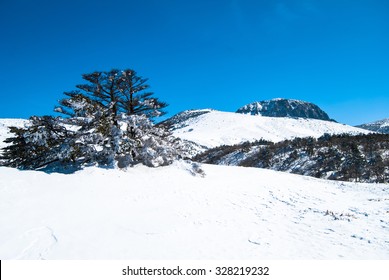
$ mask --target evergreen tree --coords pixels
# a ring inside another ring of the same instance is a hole
[[[350,166],[352,174],[356,181],[359,181],[360,179],[362,168],[363,162],[363,158],[357,144],[353,142],[352,142],[350,146]]]
[[[134,114],[139,115],[145,115],[150,118],[161,116],[167,113],[163,110],[167,105],[167,103],[159,101],[159,99],[154,97],[152,92],[145,92],[150,87],[146,83],[147,79],[138,76],[134,70],[128,69],[123,71],[122,71],[120,76],[118,80],[118,88],[120,93],[120,97],[118,100],[118,105],[120,109],[127,114],[132,115]]]
[[[380,153],[376,151],[377,152],[374,152],[370,160],[369,161],[369,165],[371,166],[372,172],[375,176],[376,178],[376,182],[380,182],[381,183],[385,182],[385,164]]]
[[[11,127],[10,131],[16,135],[5,140],[6,143],[12,143],[11,145],[7,146],[3,149],[4,152],[2,157],[5,161],[4,165],[24,169],[38,169],[54,163],[63,163],[69,161],[72,157],[72,150],[69,142],[71,141],[73,132],[66,129],[60,119],[49,116],[38,117],[33,115],[29,120],[29,124],[24,128]]]
[[[90,74],[85,74],[81,77],[89,83],[85,84],[77,85],[78,90],[64,93],[69,97],[59,101],[60,105],[55,108],[55,111],[74,117],[84,117],[90,107],[100,106],[109,109],[113,122],[117,124],[116,118],[122,113],[129,115],[145,115],[150,118],[161,116],[166,113],[163,109],[168,105],[154,97],[152,92],[145,92],[150,86],[146,84],[147,79],[137,76],[136,72],[130,69],[122,70],[115,69],[108,72],[94,72]],[[77,105],[80,105],[83,109],[82,111]],[[89,106],[85,106],[85,103],[89,103]]]

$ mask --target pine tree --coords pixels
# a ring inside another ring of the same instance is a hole
[[[60,100],[60,105],[54,110],[72,117],[70,121],[80,126],[78,133],[82,136],[84,146],[93,146],[98,148],[94,153],[89,150],[85,154],[94,155],[89,161],[96,161],[100,164],[111,166],[116,164],[121,167],[130,164],[141,162],[149,166],[165,165],[169,163],[163,148],[171,146],[162,139],[172,139],[167,132],[160,128],[156,128],[149,119],[166,114],[163,110],[167,104],[156,99],[151,92],[145,92],[149,87],[146,83],[147,79],[138,76],[134,70],[127,69],[122,71],[113,69],[109,72],[96,72],[82,76],[89,84],[77,85],[78,91],[66,92],[67,98]],[[154,157],[160,160],[152,159]]]
[[[362,172],[363,158],[357,144],[353,142],[350,145],[350,156],[351,156],[350,160],[351,170],[353,172],[353,176],[357,182],[358,181],[360,180],[361,172]]]
[[[6,161],[4,165],[24,169],[38,169],[54,163],[63,163],[70,160],[72,152],[69,142],[72,138],[71,134],[74,134],[67,129],[60,120],[60,118],[56,118],[49,116],[38,117],[33,115],[29,120],[29,124],[23,128],[11,127],[10,131],[16,135],[5,140],[6,143],[13,143],[3,148],[3,159]]]
[[[376,182],[384,183],[385,181],[385,166],[384,161],[380,153],[376,151],[375,152],[374,151],[370,160],[369,159],[369,164],[371,167],[372,172],[375,176],[376,178]]]
[[[89,83],[85,84],[77,85],[78,90],[64,93],[68,98],[60,100],[60,106],[55,107],[55,111],[74,117],[84,117],[88,111],[88,107],[100,106],[106,108],[110,108],[110,114],[115,124],[117,123],[116,118],[122,113],[129,115],[145,115],[150,118],[161,116],[166,113],[163,109],[168,105],[164,102],[160,102],[158,98],[153,97],[153,93],[145,91],[150,87],[147,83],[147,79],[138,76],[135,71],[130,69],[122,70],[114,69],[108,72],[94,72],[90,74],[84,74],[82,78]],[[90,103],[90,106],[82,106],[86,111],[81,110],[75,105],[86,105],[83,103]]]
[[[7,138],[4,142],[8,144],[7,146],[3,148],[3,152],[0,158],[0,165],[19,168],[23,165],[23,161],[27,160],[28,149],[25,137],[23,136],[27,129],[16,127],[11,126],[8,130],[15,136]]]
[[[120,109],[126,113],[130,115],[144,115],[150,118],[161,116],[167,113],[163,109],[167,107],[167,103],[161,102],[158,98],[152,97],[154,93],[146,91],[149,87],[146,83],[147,79],[138,76],[134,70],[128,69],[122,71],[120,76],[118,80],[118,86],[120,93],[120,97],[118,101]]]

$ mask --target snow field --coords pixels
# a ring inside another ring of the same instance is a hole
[[[194,175],[190,172],[190,163],[178,162],[171,166],[158,168],[149,168],[140,165],[125,171],[89,168],[70,175],[19,170],[0,167],[0,259],[341,259],[389,259],[389,190],[387,185],[373,184],[359,184],[328,181],[262,169],[205,165],[201,165],[206,176]]]

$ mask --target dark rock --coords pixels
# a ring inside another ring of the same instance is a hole
[[[283,117],[302,118],[321,119],[319,120],[333,121],[327,114],[316,105],[308,102],[290,99],[282,99],[279,98],[266,101],[254,102],[246,105],[238,109],[237,113],[266,116],[271,117]]]

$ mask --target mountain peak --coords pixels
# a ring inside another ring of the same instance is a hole
[[[275,98],[270,100],[255,102],[248,104],[238,109],[237,113],[256,115],[266,116],[271,117],[281,117],[304,118],[319,119],[321,120],[332,121],[327,114],[316,105],[315,104],[299,100],[279,98]]]
[[[380,133],[389,134],[389,118],[388,118],[377,121],[360,125],[356,126],[357,127]]]

